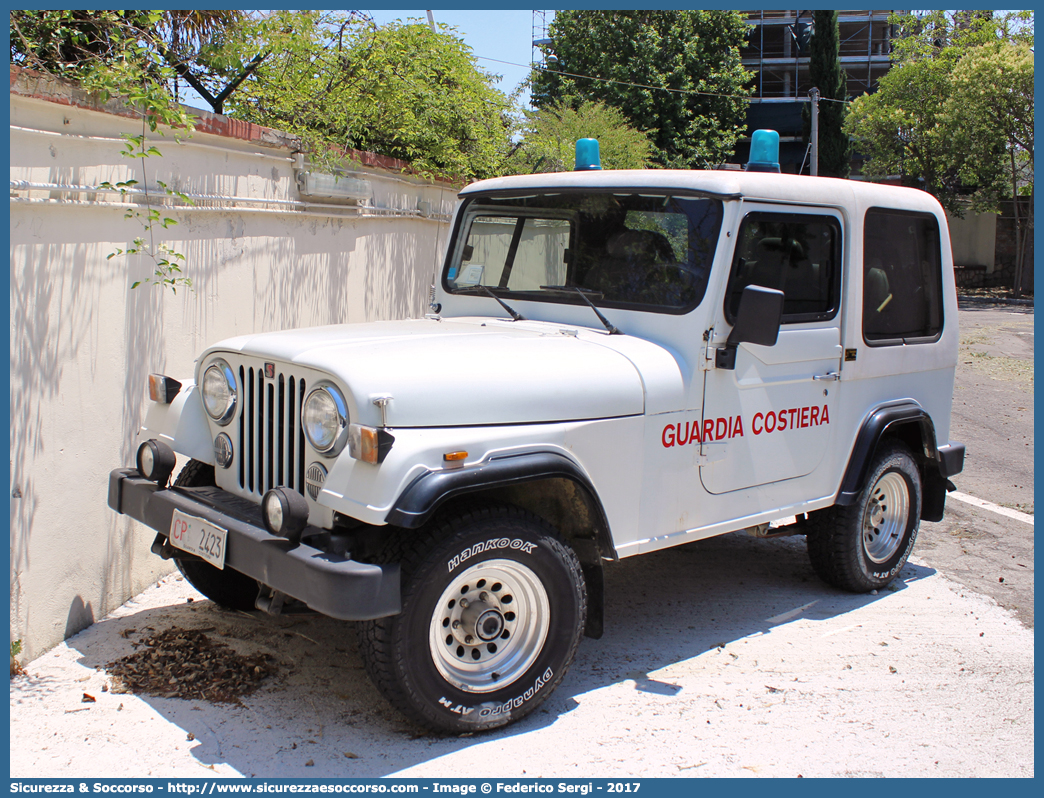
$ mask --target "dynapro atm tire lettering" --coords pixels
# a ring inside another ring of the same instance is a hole
[[[548,668],[541,676],[537,678],[534,684],[521,695],[492,706],[483,706],[478,708],[478,715],[483,718],[494,718],[518,709],[526,702],[530,700],[552,679],[554,674],[552,669]],[[455,714],[463,715],[475,712],[476,707],[467,707],[456,705],[444,696],[439,699],[439,703]]]
[[[728,440],[744,436],[744,426],[742,417],[738,415],[734,417],[721,417],[703,420],[701,433],[701,421],[671,423],[665,426],[661,434],[662,445],[666,448],[696,443]],[[830,424],[828,405],[814,406],[755,413],[747,426],[755,435],[803,428]]]
[[[605,563],[733,531],[774,525],[773,535],[805,535],[811,564],[825,582],[856,593],[880,589],[902,575],[921,520],[941,521],[951,477],[962,471],[964,447],[948,440],[958,337],[954,273],[945,212],[934,198],[920,190],[778,173],[778,135],[754,131],[747,171],[599,170],[596,142],[584,139],[574,173],[520,175],[479,182],[461,190],[449,229],[432,226],[431,247],[446,241],[445,257],[424,318],[239,335],[206,349],[181,379],[152,374],[135,466],[110,473],[109,506],[152,528],[152,552],[174,561],[186,579],[213,602],[244,611],[312,610],[359,624],[361,658],[375,686],[414,724],[441,733],[472,733],[503,726],[531,713],[566,675],[583,637],[603,634]],[[389,227],[384,249],[402,250]],[[427,201],[438,201],[439,188],[421,187]],[[189,462],[170,484],[178,459]]]

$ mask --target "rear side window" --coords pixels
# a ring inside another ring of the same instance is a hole
[[[871,347],[937,341],[943,328],[941,263],[939,224],[933,215],[874,208],[867,211],[864,224],[863,277],[863,337]]]
[[[783,323],[825,320],[836,315],[839,305],[841,249],[841,230],[839,221],[833,216],[809,214],[784,214],[753,211],[745,217],[740,229],[726,301],[726,315],[730,322],[735,319],[743,290],[748,285],[756,285],[784,291]]]

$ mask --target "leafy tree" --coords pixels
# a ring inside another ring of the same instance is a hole
[[[848,178],[850,171],[851,147],[849,138],[842,128],[846,111],[847,79],[839,60],[839,35],[838,12],[834,10],[818,10],[813,12],[813,33],[810,44],[810,82],[820,90],[821,100],[819,105],[818,128],[818,175]],[[810,109],[805,111],[806,128],[810,136],[811,124]]]
[[[747,37],[747,27],[737,11],[558,11],[549,29],[550,46],[558,65],[533,74],[533,103],[538,109],[554,105],[576,107],[585,100],[594,100],[621,111],[633,127],[649,133],[655,146],[655,161],[662,166],[678,168],[704,167],[722,162],[733,153],[737,139],[745,130],[745,101],[751,75],[741,65],[739,49]]]
[[[953,90],[953,73],[960,60],[975,48],[999,42],[1024,42],[1032,45],[1032,31],[1023,24],[1033,18],[1029,11],[995,18],[991,12],[934,12],[919,18],[912,15],[892,17],[901,34],[894,46],[892,68],[880,81],[877,92],[859,97],[851,103],[844,130],[858,142],[859,150],[867,156],[863,171],[872,179],[898,174],[905,185],[920,186],[934,194],[951,213],[962,214],[962,199],[977,192],[980,185],[991,186],[997,173],[996,158],[1003,152],[996,150],[985,160],[972,159],[970,151],[958,142],[946,122],[945,108]]]
[[[122,95],[141,107],[152,131],[162,124],[191,131],[191,116],[177,103],[181,81],[188,83],[219,112],[300,135],[315,158],[333,168],[337,149],[356,148],[404,159],[423,171],[448,173],[464,179],[498,174],[508,147],[507,99],[492,86],[492,76],[478,69],[469,48],[446,26],[437,35],[426,25],[393,24],[379,29],[363,13],[193,11],[17,11],[10,13],[12,61],[77,82],[103,99]]]
[[[243,11],[170,10],[163,13],[156,28],[163,38],[157,45],[158,51],[179,77],[192,87],[212,108],[215,113],[223,113],[223,102],[253,72],[267,54],[264,50],[250,54],[239,33],[243,24],[249,19]],[[180,81],[174,80],[171,87],[175,102],[180,98]]]
[[[446,26],[437,34],[426,24],[392,23],[381,28],[356,16],[333,13],[278,11],[254,22],[254,47],[271,53],[228,101],[231,115],[300,135],[316,158],[329,157],[335,149],[363,149],[405,160],[422,171],[453,175],[465,179],[498,175],[508,148],[507,98],[492,86],[493,76],[479,69],[469,48]]]
[[[508,160],[507,172],[518,174],[571,171],[575,164],[575,144],[578,138],[596,138],[599,142],[603,169],[639,169],[647,167],[652,156],[653,147],[648,134],[630,127],[621,111],[598,102],[584,101],[575,109],[565,106],[550,105],[536,111],[524,110],[523,138]]]
[[[16,10],[9,13],[11,58],[12,63],[81,84],[87,91],[96,93],[103,102],[114,96],[126,97],[141,110],[150,128],[155,131],[162,125],[191,129],[191,116],[173,100],[168,87],[176,77],[172,67],[158,54],[163,45],[160,27],[171,23],[176,15],[192,12],[136,11]]]
[[[1025,259],[1024,243],[1032,223],[1034,132],[1034,73],[1033,54],[1028,45],[1000,42],[975,48],[962,57],[953,70],[949,95],[943,110],[943,126],[953,146],[966,154],[961,164],[964,180],[977,183],[978,190],[974,202],[982,209],[999,211],[1001,198],[1012,197],[1016,229],[1015,289],[1017,293],[1022,291]],[[1021,211],[1019,197],[1024,194],[1029,195],[1025,211]]]

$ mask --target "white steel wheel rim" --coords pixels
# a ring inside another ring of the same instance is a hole
[[[545,645],[550,625],[550,604],[542,582],[530,568],[513,560],[495,559],[477,564],[456,575],[444,591],[435,606],[430,623],[429,644],[434,666],[447,681],[465,692],[486,693],[508,686],[522,676],[534,662]]]
[[[877,564],[884,563],[893,557],[900,547],[909,517],[909,490],[905,479],[899,472],[889,472],[882,476],[872,488],[864,516],[863,531],[863,545],[868,559]]]

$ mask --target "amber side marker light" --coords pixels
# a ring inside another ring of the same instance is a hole
[[[443,460],[448,463],[462,464],[468,455],[468,451],[458,451],[454,452],[443,453]]]

